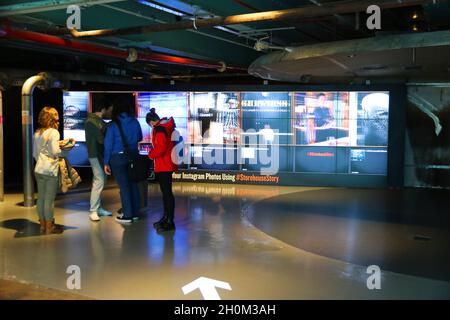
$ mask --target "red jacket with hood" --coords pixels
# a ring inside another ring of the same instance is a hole
[[[177,171],[178,167],[177,164],[172,161],[172,150],[174,147],[174,142],[171,138],[175,127],[174,119],[171,117],[169,118],[164,118],[158,121],[153,128],[152,133],[152,145],[153,147],[150,151],[148,155],[150,159],[154,159],[155,172],[172,172]]]

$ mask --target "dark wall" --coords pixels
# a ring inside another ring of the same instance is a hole
[[[23,161],[22,148],[21,106],[21,87],[9,87],[3,93],[4,103],[3,107],[4,121],[4,159],[5,189],[7,192],[20,190],[23,183],[23,174],[22,165]],[[34,110],[33,117],[35,126],[34,129],[37,129],[37,119],[39,112],[43,107],[48,106],[55,107],[62,116],[62,91],[57,89],[52,89],[47,91],[43,91],[36,88],[34,92]],[[62,136],[62,121],[61,121],[59,130]]]
[[[395,87],[390,93],[389,129],[388,156],[388,186],[393,187],[404,187],[404,172],[402,169],[404,166],[404,150],[406,119],[406,87],[402,85]]]
[[[406,161],[405,166],[405,185],[415,187],[435,187],[450,188],[450,87],[437,87],[426,86],[422,87],[413,87],[408,89],[407,122],[407,146],[405,154]],[[431,116],[437,117],[442,128],[437,135],[436,126]]]
[[[18,189],[22,183],[23,175],[22,170],[21,125],[21,104],[20,87],[12,87],[3,92],[3,106],[4,128],[4,167],[5,191],[12,189]]]

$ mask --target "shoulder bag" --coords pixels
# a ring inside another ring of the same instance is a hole
[[[116,123],[118,127],[124,147],[124,151],[127,156],[128,160],[128,173],[129,179],[133,182],[139,182],[143,181],[147,179],[150,173],[151,169],[151,162],[148,156],[137,154],[135,155],[131,153],[127,143],[124,134],[121,124],[119,119]]]

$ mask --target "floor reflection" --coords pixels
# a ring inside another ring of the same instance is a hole
[[[408,276],[410,270],[396,269],[399,273],[390,273],[386,264],[382,264],[382,279],[389,285],[376,295],[365,287],[366,268],[362,263],[374,261],[355,260],[364,252],[368,258],[380,256],[392,262],[388,249],[406,257],[404,244],[399,237],[406,226],[414,226],[415,235],[428,235],[427,227],[435,228],[437,220],[432,218],[425,219],[415,211],[410,216],[404,212],[412,208],[410,203],[397,204],[389,200],[375,200],[362,193],[353,193],[353,197],[344,197],[339,189],[301,188],[232,185],[175,183],[174,188],[176,199],[175,232],[157,233],[152,226],[162,216],[162,205],[158,185],[149,185],[149,206],[138,222],[125,226],[116,223],[113,217],[103,217],[99,223],[89,221],[89,193],[68,194],[57,198],[56,205],[56,222],[69,227],[62,235],[40,236],[35,209],[16,206],[21,195],[8,196],[0,208],[0,278],[12,278],[66,291],[67,267],[76,264],[82,271],[82,289],[76,293],[101,299],[200,299],[202,295],[195,293],[184,297],[181,287],[202,276],[231,283],[233,290],[220,293],[223,299],[255,299],[414,298],[450,298],[450,282],[430,280],[427,273],[415,278]],[[435,243],[446,243],[446,235],[434,233],[429,241],[417,241],[416,257],[437,254]],[[104,191],[103,206],[114,212],[121,206],[117,188]],[[372,247],[371,239],[378,239],[377,247]],[[365,206],[366,214],[361,216],[360,212]],[[292,242],[291,239],[300,239],[301,243]],[[421,202],[423,197],[415,195]]]
[[[248,217],[254,225],[270,235],[299,248],[325,256],[360,265],[377,265],[385,270],[424,277],[450,281],[450,218],[446,209],[450,192],[441,190],[370,190],[336,189],[334,190],[318,190],[294,193],[263,200],[252,205],[247,212]],[[425,235],[427,240],[421,242],[418,234]]]

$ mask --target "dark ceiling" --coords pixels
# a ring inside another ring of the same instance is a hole
[[[236,68],[221,72],[211,68],[194,67],[172,62],[144,61],[128,62],[124,59],[86,53],[62,47],[57,47],[42,43],[4,37],[0,37],[1,55],[0,68],[16,69],[25,68],[36,70],[55,70],[63,72],[81,72],[132,77],[147,80],[176,78],[184,81],[194,77],[207,79],[229,77],[248,77],[246,70],[250,64],[264,54],[286,48],[345,40],[365,38],[389,34],[401,34],[417,32],[429,32],[450,29],[450,9],[448,1],[438,1],[437,5],[427,1],[417,5],[421,1],[415,1],[414,5],[382,10],[382,30],[367,30],[366,21],[368,16],[366,12],[322,15],[318,17],[238,24],[205,28],[126,35],[73,39],[70,34],[57,34],[65,30],[67,17],[66,7],[71,4],[81,5],[81,30],[112,29],[181,22],[218,17],[312,6],[325,6],[332,1],[320,0],[182,0],[151,1],[141,0],[93,0],[87,1],[59,0],[48,0],[30,1],[22,0],[17,1],[0,1],[0,18],[3,26],[53,35],[67,39],[91,43],[125,51],[132,47],[144,53],[157,53],[219,64],[225,62],[227,66]],[[260,39],[268,43],[273,48],[263,51],[254,50],[255,42]],[[350,1],[337,1],[342,3]]]

